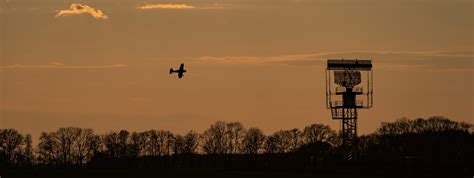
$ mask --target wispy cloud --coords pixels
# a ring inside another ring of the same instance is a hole
[[[260,65],[267,64],[277,64],[301,66],[324,66],[327,59],[372,59],[380,68],[391,69],[409,69],[418,68],[443,69],[459,69],[474,70],[474,51],[343,51],[341,52],[313,53],[307,54],[288,55],[278,56],[207,56],[199,57],[197,61],[199,63],[210,63],[233,64],[256,64]]]
[[[318,56],[321,54],[303,54],[299,55],[295,55],[275,56],[224,56],[219,57],[213,56],[206,56],[200,57],[198,58],[198,62],[203,63],[213,63],[234,64],[263,64],[280,63],[284,63],[292,61],[297,61],[301,62],[306,61],[317,61],[321,59]]]
[[[127,65],[122,64],[102,65],[67,65],[62,63],[56,62],[50,62],[52,63],[44,64],[16,64],[4,66],[0,67],[0,69],[101,69],[120,68],[127,67]]]
[[[105,20],[109,18],[108,16],[104,14],[101,10],[97,9],[97,10],[87,5],[77,4],[79,3],[73,3],[72,5],[71,3],[70,9],[60,10],[58,10],[58,12],[56,15],[56,17],[58,17],[70,15],[89,14],[93,17],[97,19],[101,19]]]
[[[147,4],[139,7],[137,8],[141,9],[193,9],[196,7],[191,5],[185,4]]]

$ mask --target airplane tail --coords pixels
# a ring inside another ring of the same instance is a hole
[[[170,69],[170,74],[174,73],[173,72],[173,69],[171,67]]]

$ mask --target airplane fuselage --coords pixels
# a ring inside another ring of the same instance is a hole
[[[181,78],[185,75],[183,74],[187,71],[184,69],[184,64],[181,64],[179,69],[177,70],[172,70],[174,69],[170,68],[170,74],[174,73],[178,73],[178,78]]]

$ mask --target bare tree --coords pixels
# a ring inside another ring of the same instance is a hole
[[[27,133],[24,139],[24,146],[25,144],[24,150],[22,154],[24,159],[24,163],[28,166],[30,166],[31,165],[34,158],[33,152],[32,139],[31,135]]]
[[[147,132],[147,140],[146,144],[147,148],[147,152],[152,156],[158,156],[159,152],[159,143],[158,139],[159,139],[158,135],[158,131],[153,129]]]
[[[55,166],[59,164],[59,158],[58,158],[60,155],[59,144],[54,138],[54,132],[42,132],[40,136],[40,141],[38,145],[38,158],[39,162],[43,164],[47,164],[51,166]]]
[[[244,136],[243,140],[242,141],[242,152],[248,154],[257,154],[262,147],[262,143],[263,144],[265,140],[265,136],[261,130],[261,129],[254,127],[250,127]]]
[[[173,150],[174,154],[181,155],[179,154],[184,154],[185,146],[185,140],[184,136],[177,134],[176,136],[175,134],[173,145]]]
[[[319,124],[312,124],[312,125],[305,127],[303,133],[304,139],[306,143],[326,142],[329,142],[330,138],[333,138],[336,134],[336,132],[329,127],[330,126]]]
[[[291,150],[291,135],[290,131],[284,130],[280,130],[269,136],[267,138],[265,142],[265,147],[266,153],[285,153]]]
[[[85,152],[86,152],[86,155],[87,161],[91,161],[89,160],[95,155],[101,151],[101,149],[103,146],[101,138],[99,135],[97,135],[93,134],[87,137],[88,138],[86,142],[87,148]]]
[[[59,128],[54,134],[53,132],[53,137],[54,141],[58,142],[59,149],[63,166],[67,166],[73,162],[73,158],[72,154],[74,146],[74,143],[77,138],[77,134],[74,132],[78,131],[73,127],[68,127],[66,128]]]
[[[126,130],[122,130],[117,134],[119,135],[118,142],[119,140],[118,147],[118,151],[119,157],[120,157],[124,158],[129,156],[128,151],[129,143],[129,139],[130,133]]]
[[[139,133],[137,132],[133,132],[131,136],[131,149],[130,151],[132,156],[137,157],[142,155],[146,155],[146,142],[147,144],[146,132]]]
[[[232,123],[227,123],[227,129],[226,133],[228,144],[228,153],[233,154],[235,154],[239,152],[241,145],[241,140],[245,133],[245,129],[243,125],[239,122],[230,122]]]
[[[157,132],[158,140],[158,152],[160,156],[166,155],[170,155],[171,147],[173,143],[172,143],[174,139],[173,138],[173,134],[169,131],[160,130]]]
[[[292,144],[291,140],[292,136],[290,131],[286,130],[281,130],[277,132],[273,135],[277,138],[277,149],[279,153],[285,153],[291,150],[291,146]]]
[[[0,156],[3,155],[8,159],[8,161],[14,164],[17,163],[18,159],[18,155],[20,155],[22,151],[22,147],[24,144],[24,137],[17,131],[13,129],[0,129]]]
[[[184,148],[183,153],[188,154],[192,154],[196,153],[196,150],[199,145],[200,141],[200,136],[197,132],[193,131],[189,131],[184,137]]]
[[[208,154],[223,154],[227,153],[228,149],[227,144],[228,140],[226,136],[226,123],[221,121],[217,121],[217,122],[211,125],[210,128],[205,131],[203,135],[203,151]]]
[[[94,135],[92,129],[85,129],[73,127],[68,127],[66,128],[60,128],[54,132],[43,132],[40,137],[40,142],[38,145],[38,150],[39,160],[43,163],[53,165],[57,165],[61,164],[64,166],[70,166],[72,165],[81,166],[86,163],[91,159],[95,152],[98,148],[99,143],[98,136]]]
[[[290,141],[290,151],[295,151],[301,146],[302,142],[302,133],[299,129],[295,128],[288,131],[289,135],[288,134]]]
[[[278,145],[277,147],[278,142],[278,138],[276,136],[272,135],[268,136],[267,136],[264,143],[264,149],[265,153],[270,154],[278,153],[278,147],[277,149]]]
[[[156,130],[152,129],[152,130],[146,132],[145,137],[146,137],[145,141],[147,153],[152,156],[158,156],[169,155],[173,144],[173,134],[169,131],[160,130]]]
[[[189,131],[185,136],[180,135],[176,135],[174,138],[173,147],[174,154],[194,154],[199,144],[199,134],[193,131]]]
[[[120,137],[119,133],[115,132],[110,132],[110,133],[103,135],[102,138],[103,145],[105,146],[105,153],[110,157],[114,158],[118,158],[119,156],[120,141]]]
[[[406,118],[399,119],[394,122],[382,122],[380,127],[377,129],[376,133],[380,135],[387,136],[391,136],[411,134],[417,134],[428,133],[435,134],[433,133],[454,132],[460,132],[469,133],[469,131],[472,127],[472,124],[464,122],[458,122],[452,121],[445,117],[439,116],[434,116],[427,119],[419,118],[414,120],[410,120]]]
[[[75,158],[75,163],[77,166],[81,166],[86,163],[89,162],[92,157],[94,152],[98,149],[99,143],[98,139],[100,138],[94,134],[92,129],[86,129],[74,128],[76,129],[76,133],[73,151],[73,155]]]

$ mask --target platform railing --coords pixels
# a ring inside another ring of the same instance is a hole
[[[344,102],[342,100],[339,100],[335,101],[331,101],[330,103],[330,107],[342,107],[344,106]],[[355,106],[358,107],[363,107],[363,102],[362,100],[358,100],[355,102]]]
[[[363,87],[355,87],[351,90],[355,93],[363,93]],[[342,93],[346,92],[346,87],[336,87],[336,93]]]

